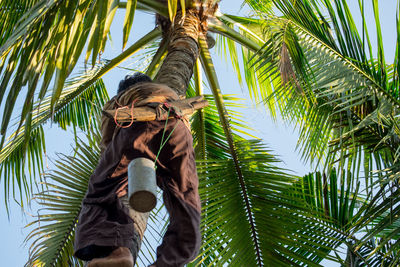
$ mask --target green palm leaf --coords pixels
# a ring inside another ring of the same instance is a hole
[[[27,226],[36,226],[25,239],[28,241],[33,241],[30,250],[30,258],[27,265],[32,266],[64,266],[68,265],[79,266],[83,266],[82,262],[79,261],[73,257],[73,244],[75,227],[81,207],[81,203],[87,189],[89,178],[97,164],[99,157],[99,151],[98,147],[94,149],[90,146],[81,141],[73,156],[68,156],[62,155],[56,162],[56,170],[45,175],[49,181],[45,183],[49,189],[38,193],[35,198],[43,208],[43,209],[37,220],[32,222]]]
[[[369,205],[365,205],[359,210],[364,214],[353,224],[352,233],[363,232],[363,234],[359,241],[354,243],[354,251],[361,250],[370,240],[379,239],[379,244],[374,245],[373,249],[370,249],[368,254],[366,254],[366,259],[374,259],[374,257],[379,256],[384,259],[389,258],[396,259],[399,254],[400,245],[397,241],[399,236],[399,230],[398,226],[400,222],[399,217],[400,212],[398,206],[399,193],[397,189],[385,187],[381,187],[375,195],[370,201]]]
[[[97,119],[104,104],[109,98],[101,78],[107,72],[134,54],[142,48],[147,54],[141,57],[141,61],[145,63],[145,59],[153,54],[154,40],[161,34],[157,29],[150,32],[112,60],[106,61],[83,73],[72,78],[67,81],[56,105],[53,108],[51,104],[52,95],[34,104],[31,112],[28,112],[31,116],[29,120],[21,120],[15,132],[9,138],[9,140],[2,149],[0,153],[0,164],[7,186],[5,192],[7,201],[10,195],[9,186],[13,185],[12,191],[14,195],[17,189],[21,193],[21,203],[24,198],[29,199],[32,188],[36,181],[32,179],[28,181],[25,175],[25,163],[27,158],[30,177],[34,177],[35,173],[43,173],[42,155],[45,150],[43,130],[36,130],[51,119],[63,129],[71,125],[75,128],[78,127],[85,131],[87,131],[97,124]]]
[[[12,33],[14,28],[18,21],[32,6],[36,4],[37,0],[35,1],[2,1],[0,4],[0,11],[1,17],[0,22],[3,26],[0,31],[0,46],[4,44],[5,41],[9,38]]]
[[[32,191],[37,182],[35,174],[44,172],[42,157],[46,150],[45,145],[45,135],[43,131],[43,125],[50,120],[52,116],[51,107],[51,96],[34,105],[32,113],[32,120],[28,129],[24,125],[10,136],[8,142],[2,149],[0,153],[0,163],[2,176],[4,177],[3,183],[9,186],[13,185],[11,191],[8,187],[5,191],[5,200],[8,200],[11,192],[15,194],[17,188],[21,194],[21,204],[24,199],[29,199]],[[97,126],[97,118],[100,116],[102,107],[109,96],[101,79],[82,92],[79,88],[79,81],[72,80],[62,94],[59,101],[54,110],[53,120],[64,129],[71,124],[74,128],[78,127],[85,131]],[[29,177],[26,176],[26,167],[29,172]]]
[[[398,95],[392,84],[397,80],[391,66],[387,66],[384,61],[382,45],[378,43],[378,59],[374,60],[364,49],[371,47],[365,27],[365,35],[360,37],[354,23],[350,12],[345,1],[335,1],[334,5],[329,1],[322,1],[328,14],[328,18],[315,1],[274,1],[285,17],[273,17],[269,19],[273,25],[272,38],[265,44],[258,60],[259,66],[264,67],[270,64],[278,67],[282,60],[278,55],[271,57],[278,46],[292,48],[288,49],[296,76],[301,82],[302,88],[308,88],[303,95],[298,93],[295,85],[276,87],[275,95],[270,98],[274,101],[283,100],[285,115],[297,122],[301,127],[301,138],[303,154],[308,158],[321,160],[323,153],[326,153],[328,143],[331,150],[326,159],[328,168],[337,162],[343,168],[353,169],[358,177],[361,164],[364,164],[366,179],[364,184],[367,188],[367,192],[373,192],[374,196],[365,207],[378,213],[365,213],[358,222],[354,221],[357,231],[367,226],[368,222],[382,218],[381,224],[376,225],[357,243],[359,247],[366,244],[369,239],[377,235],[396,220],[390,220],[396,213],[393,204],[388,203],[385,196],[394,196],[395,192],[386,189],[378,193],[373,188],[378,182],[385,187],[390,182],[385,175],[374,177],[371,173],[372,169],[389,170],[398,156],[398,135],[396,114],[398,113]],[[370,254],[368,260],[383,247],[391,242],[391,238],[397,234],[392,230]],[[300,47],[307,64],[303,63],[297,59],[295,46]],[[283,38],[288,31],[299,39],[287,39]],[[398,249],[393,243],[388,254]],[[272,68],[266,70],[265,75],[274,72]],[[379,23],[377,19],[378,38],[380,40]],[[374,1],[374,11],[377,18],[377,7]],[[390,214],[383,218],[384,213]],[[301,70],[298,66],[304,66]]]
[[[303,205],[302,198],[296,198],[288,195],[296,178],[286,174],[285,170],[280,169],[274,166],[277,161],[259,141],[253,140],[247,141],[238,137],[236,144],[238,148],[238,156],[251,206],[251,214],[255,223],[256,239],[252,236],[252,230],[249,224],[249,220],[242,190],[235,171],[234,162],[230,157],[223,159],[210,159],[198,162],[198,170],[200,177],[200,191],[203,202],[203,219],[202,223],[204,240],[201,254],[196,264],[207,266],[229,264],[233,266],[258,266],[255,241],[259,244],[259,256],[262,264],[279,265],[296,264],[306,264],[310,266],[315,266],[333,249],[339,244],[338,240],[345,240],[346,235],[334,227],[329,230],[329,224],[320,219],[315,221]]]
[[[399,252],[390,252],[391,248],[391,244],[385,244],[383,248],[381,249],[382,253],[377,253],[373,254],[374,249],[381,245],[380,239],[371,239],[362,247],[355,253],[349,248],[347,252],[346,258],[343,263],[352,266],[394,266],[398,265],[399,261]],[[375,255],[371,258],[368,258],[371,254]]]
[[[94,66],[99,55],[103,52],[112,21],[119,4],[119,0],[97,1],[76,0],[63,4],[60,0],[46,1],[19,1],[6,1],[1,3],[0,12],[5,27],[0,36],[0,72],[2,76],[0,83],[0,103],[5,103],[2,117],[1,134],[4,138],[15,103],[18,96],[25,85],[29,86],[21,116],[23,119],[32,112],[32,102],[40,80],[42,85],[39,92],[39,99],[42,100],[44,96],[48,94],[48,87],[54,77],[54,84],[52,92],[51,108],[54,108],[61,95],[66,79],[72,72],[88,40],[86,62],[91,55],[92,66]],[[133,16],[136,6],[131,0],[123,27],[124,35],[124,47],[131,28]],[[139,7],[143,8],[158,9],[163,13],[163,5],[151,0],[143,0]],[[14,7],[21,7],[18,12],[7,12]],[[15,76],[12,83],[8,83],[13,75]],[[16,73],[24,73],[24,75],[15,75]],[[30,58],[30,61],[24,61],[25,58]]]
[[[300,253],[288,250],[285,246],[289,244],[297,244],[301,241],[305,247],[310,248],[321,257],[326,254],[314,246],[313,242],[301,234],[295,236],[291,235],[299,230],[299,222],[305,223],[308,219],[300,218],[304,211],[298,206],[292,204],[282,192],[288,189],[295,178],[285,174],[282,170],[273,166],[277,161],[256,141],[247,141],[232,132],[231,122],[235,120],[229,119],[229,113],[225,109],[223,100],[211,62],[203,43],[200,41],[202,49],[201,59],[213,92],[221,126],[206,126],[205,129],[212,128],[212,135],[205,134],[206,154],[206,161],[199,162],[198,170],[201,176],[202,189],[201,193],[205,203],[203,213],[204,244],[202,250],[202,258],[197,260],[196,264],[212,265],[228,263],[239,266],[248,264],[253,265],[259,265],[266,262],[273,264],[287,264],[300,262],[312,265],[317,264]],[[207,145],[213,137],[223,136],[222,141],[212,143],[218,144],[217,154],[209,153],[216,151]],[[321,225],[317,225],[313,232],[330,239],[339,234],[334,230],[327,235],[320,230]],[[205,123],[209,117],[206,107],[203,119],[198,118],[199,122],[193,121],[195,129],[201,129],[201,122]],[[272,217],[282,219],[277,225],[270,225]],[[290,208],[298,210],[298,214],[289,212]],[[281,205],[283,209],[275,209],[276,205]],[[223,218],[230,218],[226,222]],[[222,217],[216,214],[224,214]],[[246,245],[248,249],[242,249]],[[267,214],[263,211],[269,210]]]
[[[398,123],[392,114],[397,114],[396,90],[392,85],[397,79],[391,66],[386,66],[380,55],[381,60],[375,61],[363,50],[364,46],[357,32],[345,1],[337,1],[334,8],[324,0],[331,18],[325,19],[315,3],[311,1],[275,1],[285,17],[281,18],[267,16],[266,12],[259,13],[267,19],[264,25],[267,40],[262,48],[258,49],[259,54],[248,56],[244,62],[256,59],[257,70],[250,72],[251,67],[244,67],[244,73],[250,73],[250,79],[246,79],[249,88],[260,88],[261,95],[267,96],[266,102],[271,110],[278,104],[282,115],[298,123],[301,129],[300,141],[303,157],[318,164],[325,158],[328,165],[339,162],[341,166],[353,169],[357,178],[363,159],[366,176],[367,193],[371,191],[375,179],[370,170],[390,168],[398,153],[398,144],[394,140],[398,140]],[[219,31],[242,44],[245,32],[240,36],[223,26],[216,24]],[[264,1],[248,1],[257,12]],[[327,21],[332,21],[338,42],[331,33]],[[370,47],[368,34],[365,29],[363,39],[366,43],[366,47]],[[265,82],[256,81],[256,77],[264,77]],[[292,65],[292,69],[285,67],[282,72],[282,66]],[[285,53],[291,56],[289,63],[286,58]],[[255,48],[248,45],[247,48],[255,52]],[[244,18],[235,18],[239,21],[246,22]],[[237,56],[232,56],[232,60],[235,64]],[[381,243],[391,242],[389,237]],[[337,21],[333,16],[338,13]],[[251,23],[250,18],[247,23]]]
[[[310,7],[300,1],[293,6],[287,1],[282,1],[282,5],[288,5],[288,10],[281,8],[288,14],[289,20],[274,17],[270,18],[266,12],[261,15],[266,18],[264,25],[266,41],[263,48],[249,45],[245,46],[252,51],[242,53],[248,55],[244,62],[254,59],[258,60],[257,71],[251,71],[252,64],[246,67],[245,62],[243,70],[252,79],[246,79],[249,88],[256,88],[249,93],[257,99],[258,93],[265,98],[271,113],[275,114],[275,105],[279,107],[280,113],[290,120],[294,120],[300,125],[302,150],[305,159],[320,160],[326,156],[327,146],[332,137],[332,128],[337,127],[337,121],[349,127],[362,126],[363,132],[358,127],[360,143],[368,141],[370,150],[373,142],[380,138],[380,147],[389,145],[391,151],[398,150],[387,140],[397,137],[392,133],[397,122],[392,120],[384,126],[387,131],[379,134],[377,123],[371,126],[377,115],[373,119],[369,118],[360,124],[366,117],[360,111],[365,110],[365,100],[371,98],[371,91],[367,85],[363,87],[358,76],[347,76],[357,68],[358,74],[367,80],[373,76],[368,74],[373,70],[364,67],[359,61],[368,62],[364,54],[353,61],[347,54],[342,56],[342,67],[335,65],[331,68],[327,67],[334,61],[340,61],[336,55],[343,51],[333,52],[337,46],[331,36],[327,37],[321,33],[331,33],[316,26],[308,27],[310,22],[318,26],[322,23],[312,12]],[[241,37],[225,27],[217,25],[218,30],[238,42],[244,44],[242,36],[252,39],[243,29]],[[232,20],[250,25],[257,24],[250,19],[232,17]],[[382,104],[379,108],[380,119],[391,111]],[[248,1],[253,8],[257,11],[263,1]],[[319,46],[314,45],[319,42],[326,47],[326,57],[318,50]],[[347,134],[346,140],[349,140],[349,136],[354,137],[354,132],[351,128],[341,132]],[[356,31],[352,28],[353,38],[347,44],[359,39]],[[351,94],[343,93],[338,94],[339,88],[344,88],[349,92],[355,87]],[[355,143],[341,142],[340,147],[345,148]],[[351,22],[351,15],[345,13],[345,17]],[[311,17],[306,21],[300,21],[307,16]],[[259,55],[250,54],[259,50]],[[384,97],[393,98],[389,95],[384,93]],[[326,79],[320,85],[321,78]],[[376,136],[375,140],[371,140],[371,136]],[[336,86],[334,81],[340,81]],[[294,84],[289,86],[288,81]],[[292,61],[294,68],[290,67]],[[380,67],[374,66],[374,70]],[[308,48],[304,48],[306,43]]]
[[[386,213],[377,220],[371,222],[370,218],[376,218],[376,214],[372,213],[381,211],[375,208],[371,208],[371,203],[360,192],[360,182],[356,185],[352,184],[353,177],[350,173],[337,175],[334,168],[328,176],[319,172],[307,175],[294,184],[291,192],[297,195],[298,198],[303,199],[308,208],[315,212],[314,216],[319,217],[338,232],[337,240],[331,240],[319,239],[318,245],[326,249],[327,254],[332,250],[341,245],[347,246],[347,257],[345,261],[348,263],[353,262],[354,266],[373,266],[383,264],[383,266],[395,266],[395,262],[397,261],[398,247],[394,244],[397,239],[392,232],[397,230],[398,220],[386,212],[387,208],[381,209]],[[312,250],[303,250],[304,255],[309,255],[316,260],[320,261],[325,258],[318,255],[313,255]],[[303,229],[304,233],[312,235],[313,228],[307,225]],[[369,233],[360,239],[360,234],[364,231]],[[378,234],[375,229],[385,229]],[[392,218],[392,222],[388,224],[388,218]],[[301,250],[297,246],[290,249]],[[387,237],[392,235],[391,239],[377,237]],[[365,213],[365,209],[371,210]]]
[[[397,150],[397,144],[388,140],[396,137],[396,132],[391,129],[398,123],[390,117],[381,124],[381,118],[386,117],[392,112],[396,112],[398,105],[395,94],[389,92],[386,86],[388,80],[382,80],[379,75],[381,69],[387,69],[386,65],[379,66],[379,62],[368,60],[356,28],[354,26],[345,1],[336,4],[335,11],[329,3],[325,3],[330,13],[330,18],[336,31],[336,36],[332,35],[326,23],[327,19],[320,14],[313,13],[312,7],[318,10],[316,4],[311,4],[306,1],[298,1],[294,6],[286,1],[275,1],[284,13],[285,19],[277,18],[273,20],[277,26],[289,24],[292,28],[292,34],[300,37],[297,39],[279,39],[275,40],[288,47],[300,46],[308,63],[309,71],[295,67],[298,77],[312,77],[312,84],[303,83],[303,87],[313,88],[311,94],[307,92],[312,101],[296,94],[295,90],[284,92],[287,88],[278,89],[277,95],[285,94],[295,99],[304,98],[304,100],[292,101],[292,104],[287,106],[286,110],[299,110],[288,114],[298,119],[299,124],[306,117],[306,121],[312,121],[318,118],[318,122],[324,121],[329,114],[328,126],[324,129],[341,128],[338,132],[324,131],[326,135],[321,135],[318,128],[309,127],[303,128],[304,143],[308,152],[312,145],[320,143],[316,148],[325,148],[328,141],[334,140],[332,144],[342,149],[350,149],[360,144],[364,144],[370,154],[373,149],[387,148],[394,154]],[[303,65],[296,57],[296,53],[291,52],[299,50],[294,48],[288,51],[295,65]],[[333,15],[337,13],[342,25],[346,25],[347,28],[342,29],[346,34],[341,32]],[[306,107],[315,102],[319,112],[312,112],[311,108],[305,110],[301,106]],[[266,46],[263,58],[268,58],[270,49]],[[279,58],[271,59],[271,64],[279,64]],[[281,27],[280,31],[291,29]],[[337,43],[333,40],[340,35]],[[315,117],[319,114],[323,115],[321,118]],[[310,73],[306,76],[300,74]],[[349,51],[347,47],[353,47]],[[319,107],[325,107],[325,111]]]
[[[325,227],[336,229],[337,233],[342,233],[336,236],[336,240],[321,238],[316,241],[316,247],[321,247],[326,253],[322,258],[319,254],[314,254],[312,250],[303,250],[303,254],[318,262],[322,261],[333,250],[342,245],[347,245],[347,238],[354,238],[354,236],[349,237],[351,227],[353,221],[360,217],[357,207],[366,201],[359,193],[359,184],[352,186],[352,177],[349,173],[346,175],[337,175],[334,168],[328,176],[319,172],[308,174],[294,184],[290,194],[295,194],[297,199],[302,199],[309,210],[313,212],[315,217],[326,223]],[[306,234],[313,235],[314,227],[306,224],[302,230]],[[298,251],[303,249],[296,247],[289,248]]]

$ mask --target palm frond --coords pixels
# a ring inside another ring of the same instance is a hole
[[[303,250],[297,246],[288,248],[301,253],[314,261],[319,262],[326,258],[329,253],[341,245],[347,245],[347,239],[355,238],[353,236],[349,237],[353,221],[360,217],[358,211],[358,207],[366,201],[364,197],[360,194],[360,184],[352,185],[352,177],[351,173],[338,175],[334,168],[328,175],[318,172],[309,174],[298,180],[288,192],[295,195],[295,199],[301,199],[308,210],[312,213],[315,218],[320,218],[321,225],[319,227],[333,228],[333,232],[337,231],[336,240],[323,238],[315,239],[315,247],[325,251],[326,254],[322,256],[314,253],[313,250]],[[313,235],[315,224],[309,225],[305,224],[301,230],[304,235]]]
[[[357,219],[357,208],[366,201],[366,197],[360,194],[360,183],[353,184],[353,179],[351,174],[342,172],[339,176],[333,168],[328,175],[318,172],[309,174],[303,177],[299,182],[294,185],[294,191],[306,202],[310,209],[330,219],[334,225],[346,231],[350,228],[352,220]]]
[[[302,199],[289,196],[289,192],[293,192],[292,185],[298,181],[295,177],[288,175],[285,171],[274,166],[278,160],[257,140],[245,140],[237,137],[238,156],[251,206],[251,215],[254,219],[261,260],[263,264],[280,265],[291,264],[298,265],[317,266],[322,259],[342,241],[346,239],[346,234],[334,227],[329,227],[328,220],[317,219],[307,211],[306,202]],[[203,219],[202,223],[204,240],[201,254],[196,263],[206,266],[229,264],[235,266],[253,265],[258,267],[257,258],[254,252],[255,248],[246,207],[241,187],[237,177],[233,159],[229,156],[224,159],[209,159],[198,162],[198,170],[200,177],[200,192],[203,203]]]
[[[283,46],[292,47],[289,53],[297,77],[301,82],[301,87],[307,89],[303,95],[296,92],[296,86],[275,88],[274,102],[284,99],[284,114],[301,126],[301,139],[303,154],[312,159],[320,159],[330,145],[326,160],[328,168],[337,163],[344,169],[353,169],[357,179],[361,174],[360,167],[364,164],[366,192],[372,195],[371,200],[366,206],[378,213],[364,213],[361,221],[352,223],[358,225],[355,229],[360,230],[373,220],[382,219],[382,224],[373,225],[358,243],[359,248],[371,239],[382,234],[382,227],[386,228],[397,221],[389,219],[397,213],[394,203],[388,204],[387,199],[395,195],[397,191],[390,191],[388,184],[392,182],[384,173],[391,168],[399,155],[397,118],[399,103],[397,89],[393,88],[397,78],[394,70],[396,66],[387,65],[383,59],[382,45],[378,44],[377,60],[373,59],[363,8],[360,7],[363,20],[363,36],[359,35],[346,1],[295,1],[275,1],[283,16],[269,18],[275,26],[272,32],[276,38],[289,29],[297,39],[272,38],[266,43],[258,60],[260,66],[271,64],[280,65],[279,55],[271,58],[275,46]],[[396,235],[396,231],[391,231],[380,242],[381,246],[371,251],[368,260],[383,247],[391,242],[391,237]],[[296,57],[296,46],[301,48],[306,64],[302,63]],[[391,245],[388,254],[399,249],[395,244]],[[381,170],[381,174],[375,176],[371,174],[374,169]],[[377,18],[378,9],[374,1],[374,13]],[[379,38],[379,21],[376,20],[377,33]],[[377,184],[382,191],[374,189]],[[299,69],[296,64],[306,67]],[[322,5],[325,10],[319,10]]]
[[[31,113],[34,96],[38,91],[40,100],[47,94],[50,83],[54,79],[54,86],[52,92],[51,106],[53,109],[59,99],[66,80],[73,70],[84,49],[87,40],[88,41],[86,57],[86,62],[91,55],[91,66],[95,65],[99,55],[103,52],[112,21],[118,6],[119,0],[95,1],[76,0],[65,3],[59,0],[45,1],[31,1],[32,6],[28,5],[22,1],[5,1],[0,8],[1,18],[5,17],[5,31],[0,42],[0,72],[2,76],[0,83],[0,103],[4,103],[4,108],[2,114],[1,135],[5,135],[16,100],[23,87],[27,85],[29,89],[26,95],[21,117],[24,118]],[[124,47],[131,27],[135,6],[131,0],[123,27],[124,35]],[[20,12],[7,14],[8,10],[14,6],[21,6]],[[153,1],[147,0],[143,4],[152,6]],[[13,75],[15,76],[12,83],[8,82]],[[42,84],[40,91],[37,84]],[[14,75],[18,73],[24,73],[24,75]],[[29,61],[23,60],[27,58],[31,59]]]
[[[88,182],[91,175],[98,162],[100,152],[98,147],[93,147],[80,140],[74,156],[61,155],[56,162],[56,170],[46,175],[46,186],[49,188],[37,194],[35,198],[42,207],[42,209],[36,220],[27,225],[34,228],[25,239],[33,243],[30,248],[30,257],[27,266],[83,266],[82,262],[73,257],[73,245],[75,228],[80,211],[82,200],[87,190]]]
[[[97,124],[97,119],[104,104],[109,98],[103,83],[100,79],[104,75],[111,69],[115,67],[122,62],[144,47],[148,48],[149,44],[153,42],[160,34],[159,30],[155,29],[146,35],[119,55],[111,60],[102,63],[87,71],[82,74],[72,78],[67,81],[56,105],[52,106],[52,97],[51,95],[44,99],[40,99],[32,107],[29,120],[20,120],[17,128],[14,133],[10,135],[9,140],[0,152],[0,166],[8,189],[13,181],[13,195],[15,195],[17,188],[21,194],[21,202],[24,198],[29,199],[32,186],[35,185],[35,178],[28,181],[25,175],[25,163],[26,155],[29,155],[28,160],[28,166],[30,177],[34,177],[35,173],[43,173],[42,157],[45,150],[43,134],[39,135],[42,131],[35,130],[51,119],[58,124],[64,129],[68,126],[78,127],[85,131],[89,130],[93,125]],[[143,49],[148,53],[145,57],[153,55],[149,49]],[[6,202],[10,195],[10,191],[6,189]]]
[[[362,234],[358,241],[354,243],[354,251],[362,250],[365,245],[372,240],[379,240],[379,244],[374,245],[372,250],[371,248],[366,257],[367,260],[372,260],[378,256],[383,259],[390,258],[396,259],[399,254],[400,245],[397,241],[399,236],[399,230],[398,226],[400,222],[399,217],[400,212],[398,200],[399,191],[397,187],[393,186],[392,188],[384,187],[377,188],[377,192],[367,205],[364,205],[359,209],[363,216],[358,219],[354,224],[352,229],[352,234],[357,233],[362,233]]]
[[[0,13],[1,15],[0,22],[3,26],[0,31],[0,46],[2,46],[5,42],[11,36],[13,29],[17,23],[20,18],[33,6],[38,2],[38,0],[32,1],[13,1],[8,0],[0,2]]]
[[[261,252],[259,246],[260,245],[256,234],[256,230],[254,220],[251,209],[246,186],[244,182],[241,167],[240,169],[237,153],[238,153],[235,146],[226,109],[225,109],[217,78],[205,40],[200,37],[199,42],[201,49],[200,56],[205,73],[213,93],[216,104],[218,110],[219,118],[221,124],[229,147],[229,152],[234,162],[234,168],[236,172],[242,192],[246,208],[246,214],[249,221],[249,225],[251,229],[251,237],[254,245],[254,249],[256,254],[256,259],[255,263],[258,265],[262,264]]]
[[[377,209],[372,205],[367,196],[362,194],[360,188],[360,183],[354,184],[353,177],[349,172],[345,173],[337,174],[334,168],[329,175],[322,174],[318,172],[309,174],[298,180],[291,189],[290,194],[296,194],[295,199],[302,199],[307,208],[313,211],[315,218],[319,217],[327,229],[332,228],[338,233],[335,240],[320,238],[316,243],[320,247],[324,248],[327,254],[337,247],[342,246],[347,247],[347,257],[344,262],[357,262],[361,266],[374,266],[378,264],[383,264],[383,266],[395,266],[390,264],[396,262],[399,247],[395,245],[396,235],[398,231],[398,220],[387,212],[387,208]],[[307,256],[318,262],[326,258],[313,254],[312,250],[304,250],[302,254]],[[305,234],[313,235],[313,225],[310,226],[305,224],[301,231]],[[289,248],[297,251],[302,250],[297,246]],[[376,213],[382,214],[380,218],[376,220],[372,219],[377,217]],[[392,222],[388,223],[389,217]],[[370,212],[365,212],[366,208]],[[398,204],[392,202],[395,206]],[[376,230],[380,228],[380,232]]]
[[[380,239],[371,239],[362,247],[354,253],[354,242],[348,246],[346,258],[343,263],[352,266],[394,266],[398,265],[399,261],[399,251],[391,251],[390,253],[391,248],[391,244],[385,244],[382,248]],[[374,250],[381,245],[380,253],[373,253]],[[372,253],[374,257],[369,257]]]
[[[300,262],[313,266],[317,263],[298,253],[289,250],[285,247],[293,241],[293,246],[301,241],[304,247],[310,248],[321,257],[326,254],[309,242],[301,233],[292,236],[299,231],[300,220],[304,224],[309,218],[305,219],[298,214],[304,215],[302,209],[290,202],[282,192],[288,188],[296,179],[272,165],[278,161],[267,152],[258,141],[247,141],[232,132],[230,125],[231,121],[225,108],[216,78],[210,59],[207,54],[204,42],[200,41],[202,49],[201,58],[207,77],[213,93],[220,119],[220,131],[212,131],[215,136],[220,132],[224,140],[226,153],[221,153],[221,146],[219,150],[219,155],[207,156],[207,160],[199,163],[198,171],[201,175],[201,183],[204,183],[201,191],[202,197],[206,202],[203,212],[204,216],[204,243],[202,253],[196,264],[212,265],[228,263],[240,266],[245,264],[258,265],[266,262],[277,264],[292,264]],[[339,234],[335,231],[323,234],[318,225],[312,231],[330,239]],[[282,219],[278,225],[271,226],[272,217]],[[223,213],[227,215],[222,217],[215,215]],[[288,219],[290,215],[282,215],[287,212],[293,215]],[[225,222],[223,218],[231,218]],[[242,249],[246,243],[248,248]],[[293,209],[299,212],[293,214]],[[268,210],[268,215],[263,211]],[[283,208],[274,209],[279,206]]]
[[[205,160],[207,156],[206,147],[206,123],[205,112],[203,108],[193,115],[191,121],[191,125],[193,130],[194,148],[195,152],[195,156],[197,160]],[[203,89],[202,77],[201,72],[201,64],[198,58],[194,67],[194,86],[195,96],[199,96],[204,94]],[[188,90],[189,94],[191,93],[191,90]],[[194,121],[198,121],[195,124]]]
[[[269,106],[279,103],[281,114],[299,125],[301,130],[300,143],[305,159],[320,160],[326,157],[328,144],[332,146],[329,162],[336,162],[338,155],[350,155],[357,160],[356,147],[364,147],[363,152],[371,154],[384,148],[393,155],[393,161],[397,156],[398,146],[396,142],[398,138],[396,131],[397,121],[389,116],[399,108],[396,93],[386,85],[395,80],[391,68],[367,57],[363,43],[355,27],[345,1],[337,2],[334,9],[328,1],[323,1],[330,18],[325,18],[317,3],[312,1],[274,1],[285,17],[269,17],[265,26],[268,40],[255,58],[257,67],[263,72],[264,76],[274,87],[274,92],[266,99]],[[282,71],[282,66],[294,65],[292,71]],[[289,74],[293,83],[288,84],[284,76]],[[277,78],[277,69],[281,69],[281,78]],[[333,34],[327,21],[332,21]],[[291,58],[285,60],[286,52]],[[378,153],[376,162],[381,160]],[[368,37],[365,46],[369,46]],[[386,69],[382,74],[379,69]],[[339,25],[347,25],[342,29]]]
[[[51,95],[41,102],[35,103],[32,112],[32,118],[29,127],[23,125],[10,136],[8,141],[2,149],[0,153],[0,166],[3,179],[3,183],[9,185],[5,193],[5,200],[7,204],[11,191],[14,198],[18,190],[21,194],[21,205],[24,199],[29,199],[34,186],[37,185],[36,175],[44,172],[43,158],[46,151],[45,142],[45,135],[43,131],[43,125],[50,120],[52,116],[51,105]],[[61,128],[65,129],[70,125],[86,131],[97,125],[97,118],[100,116],[102,107],[108,99],[108,95],[102,80],[96,82],[83,91],[78,87],[80,83],[79,79],[86,75],[82,75],[70,81],[60,97],[60,100],[54,108],[53,119]],[[28,176],[25,174],[28,169]]]

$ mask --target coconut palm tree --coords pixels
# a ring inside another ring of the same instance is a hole
[[[70,126],[88,133],[85,141],[77,141],[74,156],[63,156],[57,161],[56,170],[46,175],[46,183],[35,196],[45,208],[27,239],[32,240],[30,265],[82,265],[72,255],[74,229],[89,177],[98,160],[98,126],[95,117],[101,115],[101,107],[109,97],[101,78],[111,69],[141,50],[152,60],[146,67],[146,73],[177,91],[182,97],[203,94],[202,69],[212,94],[208,96],[210,106],[192,116],[191,121],[195,145],[203,207],[202,213],[203,247],[193,265],[272,266],[300,265],[317,266],[325,258],[350,266],[397,265],[399,260],[399,217],[397,168],[398,150],[398,55],[391,66],[385,63],[380,27],[377,1],[373,1],[378,43],[378,56],[374,57],[366,25],[363,2],[359,2],[363,26],[360,35],[346,1],[310,0],[251,0],[245,1],[253,11],[252,17],[242,17],[225,14],[217,8],[218,1],[141,0],[137,1],[60,0],[12,1],[1,1],[0,68],[1,77],[0,100],[4,104],[1,129],[2,136],[0,158],[3,181],[7,186],[5,199],[14,191],[21,192],[21,201],[29,200],[42,178],[34,175],[43,172],[44,133],[43,124],[50,120],[65,129]],[[246,135],[246,125],[237,113],[237,99],[222,95],[206,39],[208,31],[218,34],[217,42],[223,42],[239,78],[244,80],[254,101],[262,100],[272,114],[278,113],[300,127],[300,149],[306,161],[322,166],[319,171],[302,177],[296,177],[275,166],[278,160],[258,141]],[[123,32],[123,49],[126,45],[136,10],[143,10],[158,14],[158,26],[111,60],[100,60],[100,56],[105,49],[111,24],[118,8],[125,9]],[[139,255],[138,265],[146,265],[153,250],[149,237],[161,237],[166,218],[161,209],[151,214],[142,249],[149,251]],[[20,118],[8,140],[5,139],[16,100],[21,92],[26,92]],[[82,55],[89,68],[83,73],[73,72]],[[343,258],[337,253],[341,245],[347,250]],[[142,217],[142,227],[144,231],[146,218]],[[281,12],[274,15],[273,5]]]

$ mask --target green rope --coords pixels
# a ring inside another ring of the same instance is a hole
[[[170,109],[172,108],[168,108],[167,119],[166,119],[164,127],[162,136],[161,141],[160,147],[157,153],[155,161],[154,160],[155,169],[157,169],[157,164],[156,164],[161,151],[165,144],[167,143],[171,136],[174,131],[179,123],[180,123],[180,121],[179,119],[170,133],[167,137],[165,141],[164,140],[165,135],[168,121],[170,113]]]

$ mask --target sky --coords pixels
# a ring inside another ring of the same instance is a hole
[[[243,102],[251,107],[245,112],[246,120],[255,130],[253,134],[261,139],[283,162],[281,166],[291,170],[297,175],[304,175],[313,169],[303,163],[299,154],[295,149],[297,142],[298,134],[292,125],[286,124],[280,119],[274,122],[263,107],[259,107],[248,101]],[[23,245],[24,239],[29,232],[24,226],[33,219],[31,215],[37,213],[37,205],[33,204],[31,209],[22,211],[15,203],[11,202],[11,213],[9,218],[5,213],[4,204],[0,205],[0,232],[3,242],[0,242],[0,266],[23,266],[28,258],[28,247]],[[395,24],[396,0],[379,0],[383,40],[387,62],[393,62],[395,43]],[[248,98],[247,88],[241,88],[234,76],[231,66],[224,58],[218,55],[215,48],[212,52],[217,74],[222,77],[220,81],[222,93],[236,94],[240,97]],[[73,146],[72,133],[60,130],[54,125],[48,125],[46,132],[47,137],[46,142],[49,159],[55,159],[57,153],[71,154]],[[103,58],[110,59],[121,52],[122,26],[123,14],[118,11],[116,18],[120,15],[121,19],[114,21],[111,31],[113,45],[108,44]],[[154,18],[148,14],[138,13],[135,17],[134,25],[142,25],[132,29],[133,39],[128,42],[132,43],[139,37],[151,30],[154,24]],[[127,74],[127,69],[118,68],[105,75],[104,80],[110,96],[115,94],[119,80]],[[240,9],[241,0],[226,0],[221,2],[220,10],[225,13],[246,15],[247,9]],[[374,23],[370,1],[367,0],[368,23],[371,38],[375,36]],[[348,0],[352,10],[358,10],[355,0]],[[340,266],[337,264],[331,263],[324,261],[322,266]],[[0,195],[4,195],[2,183],[0,183]],[[129,61],[124,66],[134,65],[134,60]],[[359,21],[356,15],[354,20]],[[376,43],[375,38],[371,42]]]

